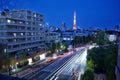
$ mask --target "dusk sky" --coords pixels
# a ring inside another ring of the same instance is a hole
[[[73,17],[74,11],[76,11],[77,17],[77,26],[79,26],[83,28],[93,27],[100,27],[104,28],[105,27],[109,28],[114,27],[115,24],[120,24],[120,0],[19,0],[21,1],[16,0],[19,2],[18,8],[33,10],[33,11],[41,13],[45,16],[45,21],[52,25],[60,27],[62,22],[65,22],[67,27],[72,27],[73,25]]]

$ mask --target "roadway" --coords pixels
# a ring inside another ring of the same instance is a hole
[[[80,80],[79,76],[82,76],[80,74],[82,73],[83,75],[86,65],[86,51],[88,50],[85,49],[83,49],[78,52],[77,53],[73,58],[69,61],[60,69],[53,75],[50,77],[50,80],[78,80],[78,77]]]
[[[23,77],[24,78],[30,80],[46,80],[51,77],[54,77],[52,75],[56,73],[57,73],[58,76],[61,76],[57,79],[60,80],[62,78],[64,80],[66,80],[66,75],[68,79],[70,79],[72,74],[74,73],[72,72],[77,70],[78,68],[79,70],[78,65],[79,67],[81,66],[76,63],[79,62],[81,58],[83,56],[81,56],[84,50],[85,49],[80,49],[79,51],[75,53],[72,53],[68,54],[67,52],[67,55],[60,58],[47,66],[45,68],[41,69],[38,70],[28,75]],[[58,73],[59,72],[60,69],[62,69],[62,72]],[[79,57],[80,59],[78,59]],[[56,78],[55,76],[54,78]],[[54,80],[53,78],[52,80]]]

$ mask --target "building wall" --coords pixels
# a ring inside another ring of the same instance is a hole
[[[53,32],[50,31],[46,32],[45,36],[46,34],[45,39],[45,41],[46,45],[50,48],[52,45],[52,43],[56,43],[60,42],[60,33],[56,32]]]
[[[116,69],[116,80],[120,80],[120,40],[119,38],[118,50],[118,56]]]
[[[6,15],[0,15],[0,41],[3,42],[7,43],[7,52],[9,53],[16,52],[22,50],[30,52],[37,50],[39,47],[39,49],[43,49],[45,45],[43,42],[44,42],[44,33],[42,29],[43,29],[44,20],[44,16],[43,15],[32,11],[26,10],[14,10],[16,11],[11,11]]]

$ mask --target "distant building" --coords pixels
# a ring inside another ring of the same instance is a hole
[[[48,48],[51,48],[52,44],[52,43],[56,43],[60,42],[60,33],[59,32],[51,31],[47,31],[45,34],[45,43]]]
[[[114,30],[107,30],[105,31],[109,40],[109,41],[113,42],[117,42],[117,38],[118,32]]]
[[[61,36],[62,40],[69,41],[73,40],[75,35],[74,30],[67,30],[65,31],[64,31],[61,33],[62,37]]]
[[[81,37],[85,36],[86,37],[89,35],[87,31],[83,32],[79,29],[75,29],[77,30],[70,30],[62,31],[61,34],[61,40],[65,42],[67,45],[71,44],[71,41],[73,41],[75,37],[76,36]]]
[[[22,50],[25,51],[32,53],[37,51],[38,50],[44,49],[45,45],[44,47],[44,35],[43,35],[44,33],[42,29],[43,29],[44,20],[44,16],[43,15],[32,11],[26,10],[16,10],[12,11],[9,11],[0,13],[0,42],[3,42],[7,44],[7,53],[16,53]]]
[[[119,31],[119,25],[115,25],[115,30],[118,31]]]
[[[66,29],[66,23],[64,22],[63,21],[61,27],[62,25],[62,31],[65,31]]]

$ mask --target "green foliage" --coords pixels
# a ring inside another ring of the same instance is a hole
[[[109,39],[107,37],[105,32],[103,31],[99,31],[101,32],[98,32],[95,36],[94,42],[98,44],[99,45],[104,45],[109,43]]]
[[[15,56],[17,60],[17,62],[23,62],[27,60],[26,53],[27,52],[21,51],[19,52],[18,52]]]
[[[87,69],[84,74],[84,75],[81,76],[81,80],[94,80],[94,72],[92,70],[88,69]]]
[[[1,71],[8,71],[9,65],[10,65],[10,61],[9,54],[7,53],[5,54],[1,54],[0,57],[0,65]]]
[[[106,72],[108,76],[108,80],[115,80],[115,66],[117,63],[117,57],[118,49],[117,45],[112,45],[107,48],[109,49],[108,52],[109,55],[106,55],[106,63],[105,61],[106,65]]]
[[[103,46],[95,48],[91,49],[93,50],[88,50],[87,61],[88,59],[87,63],[88,61],[87,65],[88,63],[88,69],[91,69],[91,71],[93,67],[95,73],[96,72],[106,72],[108,79],[109,80],[115,80],[115,66],[117,63],[117,55],[118,51],[117,53],[118,50],[117,45],[110,45],[108,46]]]
[[[87,63],[87,69],[94,71],[93,70],[95,66],[96,65],[94,65],[92,60],[88,60]]]
[[[51,53],[54,53],[56,49],[56,44],[54,43],[52,43],[52,46]]]
[[[87,36],[80,36],[82,37],[78,36],[75,36],[73,42],[72,40],[72,44],[76,45],[88,43],[92,41],[93,39],[93,37],[89,35]]]
[[[52,54],[58,51],[62,50],[63,51],[67,49],[67,46],[63,43],[58,43],[60,42],[56,43],[52,43],[51,54]]]
[[[60,51],[60,46],[61,46],[59,41],[56,46],[58,51]]]
[[[80,44],[80,38],[77,36],[75,36],[74,40],[74,44]]]

